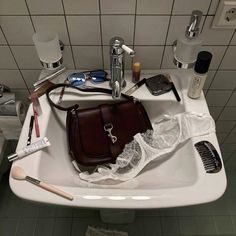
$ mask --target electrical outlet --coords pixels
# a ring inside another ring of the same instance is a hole
[[[236,28],[236,0],[221,0],[218,6],[214,19],[212,24],[212,28]]]

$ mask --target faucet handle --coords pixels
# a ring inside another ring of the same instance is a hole
[[[132,57],[136,56],[135,55],[135,51],[127,46],[123,44],[122,47],[123,50]]]

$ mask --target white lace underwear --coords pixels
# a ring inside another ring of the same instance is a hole
[[[155,159],[159,158],[164,155],[171,152],[181,143],[192,137],[204,135],[215,132],[215,125],[214,121],[210,115],[191,112],[187,112],[172,116],[168,115],[164,115],[157,120],[153,125],[153,130],[149,130],[142,134],[139,133],[135,135],[133,141],[126,145],[122,153],[118,156],[115,164],[110,164],[97,167],[93,173],[85,172],[79,173],[79,178],[90,183],[103,184],[108,180],[112,180],[112,183],[120,183],[120,181],[127,181],[137,176],[146,165]]]

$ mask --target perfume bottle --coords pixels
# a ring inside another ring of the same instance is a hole
[[[196,99],[200,97],[201,93],[202,90],[207,77],[207,73],[212,59],[212,55],[210,52],[206,51],[200,51],[197,57],[197,61],[196,61],[193,73],[193,76],[190,82],[190,85],[188,91],[188,96],[191,98]]]
[[[177,39],[176,46],[174,53],[174,64],[179,68],[183,68],[188,69],[186,68],[191,68],[194,66],[197,56],[198,52],[199,52],[202,41],[201,37],[199,35],[200,30],[199,27],[201,21],[202,13],[201,11],[195,10],[194,12],[193,10],[190,20],[189,25],[186,29],[185,35],[181,36]]]

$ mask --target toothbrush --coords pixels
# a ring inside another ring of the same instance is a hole
[[[42,188],[53,193],[65,198],[69,200],[73,200],[73,196],[57,188],[39,180],[26,175],[25,170],[18,166],[16,166],[12,168],[11,174],[12,178],[19,180],[25,180]]]

